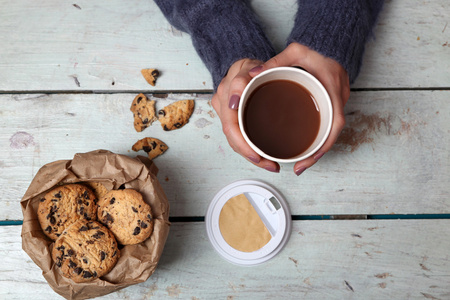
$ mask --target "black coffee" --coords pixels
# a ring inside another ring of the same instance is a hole
[[[319,110],[313,97],[307,89],[297,83],[287,80],[276,80],[265,83],[252,92],[245,105],[243,118],[244,122],[244,130],[251,141],[261,150],[265,153],[273,157],[285,159],[294,157],[302,153],[311,146],[318,133],[320,124],[320,115]]]

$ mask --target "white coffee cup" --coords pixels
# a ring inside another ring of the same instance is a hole
[[[261,156],[269,160],[281,163],[290,163],[299,161],[307,158],[314,154],[324,143],[330,134],[333,117],[333,111],[330,98],[324,86],[311,74],[301,69],[293,67],[278,67],[264,71],[252,79],[246,87],[241,95],[238,113],[238,119],[240,130],[244,138],[253,150]],[[273,80],[287,80],[292,81],[302,86],[308,90],[313,97],[319,110],[320,118],[320,124],[317,136],[308,149],[301,153],[291,158],[281,158],[273,157],[265,153],[260,149],[251,141],[246,132],[244,126],[244,112],[247,101],[252,93],[261,85]]]

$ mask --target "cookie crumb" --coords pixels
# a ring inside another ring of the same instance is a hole
[[[149,137],[147,137],[138,141],[132,146],[132,150],[137,152],[138,151],[144,150],[148,155],[149,159],[153,159],[163,154],[168,148],[168,146],[162,141],[158,139]]]
[[[144,78],[150,85],[155,86],[157,78],[159,77],[160,73],[157,69],[142,69],[141,72]]]

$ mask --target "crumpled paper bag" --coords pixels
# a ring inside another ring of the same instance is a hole
[[[166,196],[156,177],[158,169],[151,160],[142,156],[134,158],[117,154],[104,150],[99,150],[86,153],[76,154],[72,160],[64,160],[53,162],[43,166],[35,176],[21,201],[21,205],[23,213],[22,240],[22,248],[43,271],[43,275],[53,290],[67,299],[84,299],[102,296],[134,284],[146,281],[153,273],[161,256],[169,231],[169,204]],[[62,275],[51,258],[51,253],[54,242],[44,235],[38,220],[37,213],[40,198],[51,189],[60,184],[83,182],[94,181],[100,182],[109,190],[122,187],[135,189],[141,193],[144,199],[151,207],[154,219],[154,231],[149,239],[139,244],[124,246],[121,250],[121,257],[113,269],[106,275],[93,281],[85,283],[76,283]]]

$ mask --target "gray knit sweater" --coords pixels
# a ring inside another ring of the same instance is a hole
[[[250,58],[265,61],[277,54],[264,32],[248,1],[242,0],[154,0],[170,23],[178,29],[191,35],[194,47],[212,75],[215,90],[230,66],[236,61],[243,58]],[[383,0],[298,0],[298,10],[292,31],[286,43],[297,42],[339,62],[347,70],[351,83],[355,79],[359,72],[365,44],[371,32],[383,4]]]

